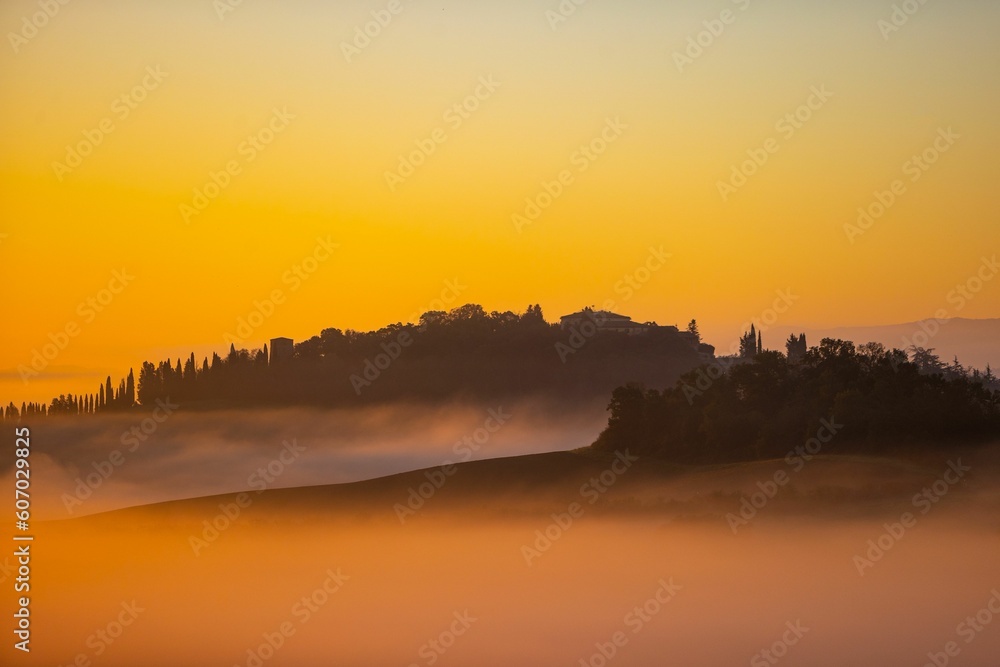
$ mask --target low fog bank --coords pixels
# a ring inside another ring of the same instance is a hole
[[[590,505],[593,479],[612,467],[614,459],[568,453],[476,462],[460,467],[417,513],[400,519],[394,511],[425,472],[323,489],[282,489],[263,493],[230,522],[219,507],[233,497],[186,501],[40,525],[38,567],[47,584],[36,596],[38,649],[25,664],[69,664],[79,654],[95,657],[91,636],[120,613],[122,601],[135,601],[145,611],[100,657],[101,665],[284,665],[302,667],[326,665],[603,665],[767,665],[923,667],[953,642],[951,665],[995,667],[1000,648],[1000,514],[997,503],[999,448],[994,448],[910,462],[832,457],[812,460],[734,530],[726,516],[767,486],[784,461],[686,470],[655,462],[635,462]],[[289,633],[273,651],[266,642],[287,621]]]
[[[587,449],[483,459],[452,466],[421,469],[354,483],[250,491],[241,499],[238,494],[204,497],[107,513],[85,520],[99,530],[124,526],[137,530],[174,525],[195,525],[220,514],[220,506],[250,508],[254,525],[277,525],[400,526],[445,525],[461,531],[492,522],[519,520],[541,522],[562,533],[562,524],[584,517],[614,521],[649,520],[660,526],[701,524],[737,535],[751,534],[766,525],[789,526],[793,524],[885,521],[908,528],[926,516],[947,517],[949,522],[1000,536],[1000,443],[991,446],[927,453],[903,459],[832,455],[699,467],[683,466],[660,460]]]
[[[31,426],[33,507],[36,518],[61,519],[130,506],[234,492],[353,482],[455,462],[573,449],[591,444],[607,421],[604,403],[568,405],[526,401],[522,403],[425,405],[401,404],[345,410],[286,409],[215,412],[185,412],[182,406],[149,413],[41,420]],[[11,462],[4,460],[4,483],[13,484]]]
[[[161,421],[142,415],[43,420],[32,427],[33,512],[36,519],[67,519],[123,508],[190,498],[213,505],[218,495],[249,492],[261,507],[301,514],[352,511],[365,518],[395,522],[401,516],[456,516],[475,521],[491,513],[509,517],[556,514],[576,502],[590,513],[653,513],[668,521],[698,520],[726,521],[739,532],[758,519],[819,516],[853,518],[913,504],[913,497],[930,488],[930,495],[917,501],[916,511],[975,495],[977,503],[1000,510],[1000,446],[938,450],[925,449],[904,459],[798,453],[779,460],[697,467],[586,449],[606,424],[605,406],[524,402],[504,405],[453,404],[445,407],[403,404],[348,410],[287,410],[159,414]],[[447,463],[459,464],[442,472],[437,467]],[[3,483],[13,483],[9,466]]]

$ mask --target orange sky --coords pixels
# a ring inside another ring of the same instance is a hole
[[[97,377],[120,375],[147,357],[227,348],[226,335],[277,289],[284,300],[249,338],[250,345],[279,334],[301,339],[330,326],[365,329],[411,318],[458,281],[456,304],[478,301],[488,309],[517,309],[538,301],[549,318],[607,300],[636,319],[681,324],[696,316],[709,342],[728,347],[742,324],[761,314],[783,289],[799,297],[779,324],[854,325],[910,321],[933,315],[1000,245],[995,194],[1000,63],[994,34],[1000,6],[975,0],[925,5],[896,31],[887,32],[892,3],[591,1],[561,22],[546,15],[558,2],[407,2],[387,15],[388,2],[274,4],[247,0],[220,18],[211,1],[69,3],[42,21],[37,3],[17,0],[0,7],[7,48],[0,59],[3,90],[0,180],[0,275],[6,284],[4,345],[0,346],[0,398],[45,401],[61,391],[92,391]],[[23,383],[17,370],[68,326],[77,332],[38,376]],[[900,196],[862,235],[844,229],[898,179]],[[959,313],[964,317],[998,317],[998,286],[989,284]],[[724,198],[718,184],[754,154],[763,165]],[[641,278],[652,248],[671,257],[636,290],[621,282],[628,275]],[[545,185],[561,193],[529,224],[514,224],[529,198],[547,205]],[[344,48],[374,16],[386,23],[364,47]],[[121,270],[134,277],[111,299],[101,292]],[[911,161],[925,150],[934,161],[925,171]],[[399,170],[401,156],[419,167]],[[950,128],[956,139],[934,141]]]

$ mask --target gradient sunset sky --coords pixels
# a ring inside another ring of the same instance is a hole
[[[778,323],[808,326],[891,324],[926,318],[945,308],[952,317],[1000,316],[1000,279],[955,312],[946,295],[971,277],[1000,244],[998,177],[1000,94],[999,4],[991,0],[930,1],[890,33],[893,2],[590,0],[556,23],[559,1],[399,0],[400,12],[348,61],[342,46],[391,2],[242,2],[219,17],[223,0],[69,2],[37,29],[26,28],[39,3],[19,0],[0,5],[6,50],[0,60],[4,102],[0,110],[0,275],[6,285],[4,343],[0,348],[0,399],[49,401],[56,392],[92,392],[103,375],[121,376],[144,359],[228,350],[226,335],[277,289],[285,300],[246,340],[250,347],[277,335],[303,339],[327,327],[371,329],[426,311],[454,280],[463,287],[451,307],[472,301],[496,311],[540,303],[549,321],[587,305],[612,305],[637,320],[681,324],[697,317],[707,341],[724,349],[786,289],[798,298]],[[37,378],[23,384],[17,369],[71,322],[80,331]],[[435,133],[446,138],[401,185],[390,189],[385,175]],[[906,189],[861,236],[844,231],[898,178]],[[512,219],[566,170],[569,183],[532,224],[517,229]],[[766,144],[777,148],[745,183],[724,199],[718,184]],[[184,217],[182,208],[232,161],[239,170],[198,215]],[[94,317],[85,306],[122,268],[135,279]],[[340,246],[302,282],[286,276],[316,250],[319,237]],[[650,247],[672,255],[637,291],[620,284],[650,258]],[[87,141],[85,132],[101,141],[67,173],[67,148]],[[593,162],[577,152],[604,133],[615,138]],[[678,66],[678,58],[707,26],[721,34],[702,34],[703,52]],[[482,98],[467,119],[448,111],[478,90]],[[259,151],[244,142],[270,125],[281,129]],[[927,149],[937,161],[917,173],[906,163]],[[809,117],[790,132],[781,119],[797,112]]]

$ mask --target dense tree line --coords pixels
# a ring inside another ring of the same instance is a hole
[[[145,405],[161,397],[192,404],[220,402],[263,405],[352,405],[361,402],[396,400],[439,400],[462,397],[480,399],[545,393],[556,396],[587,397],[606,395],[618,384],[633,379],[664,382],[673,381],[699,363],[697,352],[676,335],[631,336],[605,333],[584,341],[563,363],[556,346],[567,343],[569,333],[545,321],[540,307],[531,305],[523,315],[508,311],[487,313],[480,305],[466,305],[450,311],[426,312],[416,324],[394,324],[373,332],[331,329],[297,344],[292,359],[269,362],[267,349],[248,351],[232,347],[225,358],[214,357],[196,369],[193,356],[184,364],[144,364],[139,379],[139,400]]]
[[[290,359],[270,359],[267,346],[251,350],[231,347],[225,356],[214,354],[198,363],[193,353],[188,358],[142,363],[134,389],[131,375],[113,393],[110,378],[97,395],[86,397],[67,396],[54,399],[47,414],[89,413],[151,405],[167,398],[190,409],[254,405],[265,406],[348,406],[360,403],[395,400],[421,401],[466,398],[481,400],[543,394],[557,399],[584,400],[609,395],[613,388],[629,381],[668,385],[701,362],[697,349],[671,329],[654,329],[643,335],[603,332],[588,337],[545,321],[540,305],[531,306],[523,313],[487,311],[472,303],[447,312],[427,312],[414,324],[394,324],[373,332],[332,329],[297,344]],[[17,418],[18,410],[14,408],[5,418]],[[45,405],[40,410],[26,414],[45,414]]]
[[[0,421],[16,421],[23,417],[95,414],[101,412],[112,412],[128,410],[134,406],[136,402],[134,375],[131,370],[127,377],[119,382],[117,389],[113,387],[111,377],[107,377],[105,383],[100,385],[96,393],[82,395],[66,394],[55,397],[49,405],[37,403],[22,403],[19,410],[12,401],[0,411]]]
[[[914,348],[910,355],[872,342],[858,347],[848,341],[824,339],[819,346],[810,348],[801,361],[792,361],[777,352],[764,351],[750,360],[740,360],[728,366],[705,366],[683,376],[674,387],[660,391],[633,384],[617,388],[611,397],[609,424],[594,446],[606,450],[624,449],[687,463],[724,462],[784,457],[790,449],[815,436],[825,420],[838,424],[836,440],[829,450],[886,453],[913,443],[944,443],[1000,436],[1000,383],[991,371],[969,371],[956,362],[946,366],[929,350]]]

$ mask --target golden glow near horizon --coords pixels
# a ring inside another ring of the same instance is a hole
[[[226,336],[255,311],[269,315],[245,337],[250,346],[280,334],[302,339],[328,327],[368,329],[411,318],[443,295],[501,310],[541,303],[548,319],[607,299],[636,319],[680,324],[697,317],[708,340],[722,347],[787,289],[798,296],[781,325],[890,324],[933,316],[996,317],[1000,284],[987,284],[957,312],[946,296],[997,252],[996,156],[1000,147],[996,3],[967,0],[895,11],[891,2],[621,2],[409,2],[276,3],[197,0],[106,4],[17,1],[0,8],[6,44],[0,67],[5,99],[0,147],[0,273],[7,285],[0,380],[4,400],[44,400],[61,391],[93,391],[97,377],[120,376],[143,359],[229,347]],[[62,348],[26,385],[16,370],[49,344]],[[659,271],[643,270],[653,250],[671,255]]]

